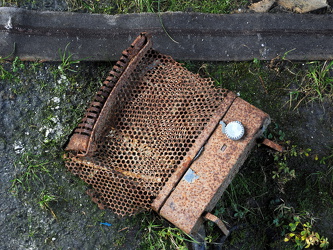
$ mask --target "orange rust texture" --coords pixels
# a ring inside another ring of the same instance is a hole
[[[277,151],[282,152],[283,152],[284,148],[280,145],[266,138],[261,142],[261,143]]]
[[[223,120],[226,124],[232,121],[238,120],[245,126],[245,135],[241,140],[235,141],[230,140],[222,132],[220,126],[216,129],[206,144],[203,152],[197,160],[193,162],[190,168],[198,178],[191,182],[186,181],[184,178],[180,181],[175,189],[171,194],[160,211],[161,215],[188,234],[196,232],[203,221],[202,216],[203,212],[210,212],[216,204],[224,191],[230,183],[247,157],[250,151],[255,144],[255,140],[262,134],[264,128],[269,124],[270,120],[267,114],[251,105],[238,97],[232,105]]]
[[[217,225],[226,236],[228,236],[230,232],[229,231],[225,225],[222,221],[221,219],[214,215],[210,213],[206,213],[204,216],[205,219],[208,220],[209,220],[217,224]]]
[[[169,56],[161,54],[150,48],[151,43],[147,41],[142,49],[128,62],[128,53],[133,47],[125,51],[122,58],[113,69],[114,71],[97,93],[94,100],[88,109],[82,123],[75,129],[74,134],[90,136],[89,141],[88,152],[81,152],[86,146],[84,142],[80,150],[75,150],[76,145],[67,147],[67,157],[66,165],[70,171],[78,176],[92,187],[94,201],[100,205],[111,209],[118,215],[131,215],[138,212],[151,209],[151,205],[169,179],[175,175],[178,181],[181,175],[177,168],[187,168],[197,152],[214,130],[219,120],[227,110],[235,98],[234,94],[227,90],[214,87],[214,83],[211,79],[203,78],[187,70]]]
[[[84,117],[78,125],[70,139],[66,148],[66,151],[73,151],[82,156],[86,155],[90,153],[90,155],[96,150],[97,146],[95,142],[105,135],[105,128],[107,128],[106,124],[111,122],[108,116],[112,109],[111,105],[112,101],[110,98],[111,94],[117,82],[118,90],[120,83],[124,82],[135,68],[137,66],[138,62],[143,56],[152,46],[152,41],[150,40],[150,36],[145,33],[141,33],[135,40],[128,49],[124,50],[120,59],[112,69],[100,89],[96,94],[86,112]]]
[[[75,151],[79,153],[80,152],[85,152],[87,148],[89,139],[89,137],[88,135],[80,134],[73,134],[66,148],[67,151]]]
[[[158,213],[168,196],[172,190],[177,184],[186,171],[189,167],[197,153],[207,140],[216,127],[222,117],[232,104],[236,97],[236,94],[232,92],[228,92],[227,96],[224,98],[224,102],[220,104],[220,105],[217,109],[216,114],[211,118],[209,123],[204,130],[197,139],[196,142],[189,151],[186,157],[180,164],[163,188],[159,193],[159,194],[154,200],[152,204],[152,209]]]

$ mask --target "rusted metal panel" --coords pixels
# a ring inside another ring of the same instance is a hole
[[[250,151],[271,120],[267,114],[251,105],[226,89],[216,88],[213,81],[190,72],[170,57],[162,54],[152,48],[151,38],[147,33],[142,33],[123,54],[92,101],[81,122],[73,132],[66,148],[66,165],[70,171],[92,186],[92,191],[88,192],[92,199],[101,208],[109,208],[119,215],[131,215],[141,211],[153,209],[188,234],[195,234],[205,219],[215,221],[224,233],[229,233],[222,221],[209,213],[213,208],[245,160]]]
[[[97,148],[96,143],[100,141],[108,132],[110,125],[114,126],[111,113],[115,105],[119,105],[117,98],[120,90],[127,81],[129,76],[135,69],[139,61],[146,52],[151,49],[152,43],[149,37],[143,32],[131,45],[127,50],[123,51],[121,59],[116,64],[110,72],[99,92],[98,91],[86,113],[82,121],[74,131],[75,134],[71,137],[65,150],[71,151],[76,150],[79,155],[83,156],[88,154],[92,155]],[[116,82],[117,86],[114,88]]]
[[[218,123],[230,107],[237,96],[232,92],[228,92],[228,94],[225,98],[223,103],[219,106],[215,115],[211,119],[205,130],[202,132],[190,150],[187,155],[164,186],[157,197],[154,200],[151,206],[154,211],[159,212],[164,203],[171,193],[177,184],[184,174],[188,169],[193,160],[200,150],[204,145],[216,127]]]
[[[195,232],[203,222],[203,213],[211,211],[224,191],[230,183],[247,157],[250,151],[255,144],[258,137],[263,133],[263,129],[267,126],[270,121],[269,116],[265,113],[239,98],[237,98],[232,105],[222,120],[227,123],[238,120],[244,125],[246,133],[242,140],[234,141],[228,138],[222,133],[221,126],[218,126],[204,147],[203,153],[192,164],[181,180],[175,188],[161,209],[160,214],[188,234]]]
[[[215,88],[213,80],[201,78],[196,74],[191,73],[170,57],[159,53],[151,48],[150,37],[144,33],[124,52],[121,61],[125,66],[116,65],[107,80],[97,93],[81,122],[74,131],[66,148],[68,161],[66,162],[68,169],[91,185],[95,191],[93,198],[102,206],[111,208],[114,212],[120,215],[132,214],[143,209],[150,209],[152,203],[169,180],[179,179],[189,165],[199,149],[205,143],[223,115],[236,97],[234,93],[221,88]],[[133,48],[138,48],[137,53],[132,53]],[[134,55],[131,60],[127,60],[130,54]],[[167,187],[172,189],[171,185]]]
[[[119,59],[121,51],[125,49],[140,32],[146,31],[153,35],[156,44],[155,48],[162,53],[171,55],[177,60],[231,61],[250,60],[254,59],[269,60],[279,56],[284,56],[287,51],[288,60],[325,60],[333,58],[333,50],[331,44],[333,44],[333,15],[307,15],[259,13],[254,13],[223,15],[196,13],[161,13],[161,20],[156,13],[147,13],[120,15],[108,15],[81,13],[59,12],[42,12],[13,8],[1,7],[0,12],[0,56],[12,58],[19,57],[23,60],[37,60],[60,61],[59,49],[63,50],[67,47],[69,52],[73,54],[72,60],[103,61],[115,61]],[[177,43],[173,42],[161,26],[161,21],[169,34]],[[15,46],[15,52],[11,54]]]

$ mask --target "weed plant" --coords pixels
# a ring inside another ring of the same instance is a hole
[[[46,191],[45,191],[41,193],[41,195],[40,199],[38,203],[42,209],[46,209],[47,210],[51,213],[54,218],[57,218],[56,215],[53,210],[50,203],[58,201],[59,198],[56,196]]]
[[[312,225],[308,222],[304,223],[301,222],[300,216],[294,216],[293,218],[293,222],[290,223],[286,226],[290,232],[290,233],[286,234],[286,236],[284,240],[286,242],[291,241],[295,243],[295,248],[298,249],[308,248],[312,246],[319,246],[320,248],[327,249],[329,245],[328,239],[322,236],[320,236],[318,232],[314,232],[312,229]]]
[[[77,71],[72,68],[73,65],[76,64],[80,63],[80,60],[74,60],[72,59],[73,55],[68,49],[68,47],[70,44],[69,42],[64,49],[65,50],[59,49],[59,56],[61,60],[61,64],[58,66],[59,72],[61,75],[65,75],[68,71],[76,73]]]

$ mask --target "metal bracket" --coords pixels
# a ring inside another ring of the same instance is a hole
[[[207,220],[214,222],[221,230],[226,236],[228,236],[230,232],[222,221],[221,219],[220,219],[216,216],[210,213],[206,213],[206,214],[202,216]]]
[[[284,150],[284,148],[280,145],[270,140],[265,138],[266,139],[264,139],[258,143],[260,143],[263,144],[279,152],[283,152]]]

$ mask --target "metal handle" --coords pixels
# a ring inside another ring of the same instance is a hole
[[[258,143],[260,143],[263,144],[277,151],[282,152],[284,151],[284,148],[280,145],[270,140],[265,138],[266,139],[264,139]]]
[[[217,225],[226,236],[228,236],[230,232],[222,221],[222,220],[218,218],[218,217],[210,213],[206,213],[203,217],[208,220],[213,222],[217,224]]]

